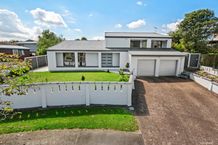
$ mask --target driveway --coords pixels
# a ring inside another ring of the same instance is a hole
[[[192,81],[178,78],[168,77],[153,78],[145,77],[136,79],[135,84],[134,101],[135,112],[138,121],[140,125],[140,129],[142,133],[144,139],[145,145],[218,145],[218,95],[211,92],[200,86]]]
[[[2,135],[0,135],[0,145],[144,145],[143,140],[141,136],[141,133],[137,132],[126,132],[107,130],[90,130],[70,129],[66,129],[64,130],[50,130],[38,131],[21,133],[17,133]]]

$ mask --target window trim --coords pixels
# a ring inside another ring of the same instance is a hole
[[[147,48],[148,40],[149,39],[130,39],[130,48]],[[139,41],[140,44],[139,45],[141,46],[137,47],[132,47],[131,42],[133,41]],[[143,47],[143,41],[147,42],[146,43],[146,47]]]

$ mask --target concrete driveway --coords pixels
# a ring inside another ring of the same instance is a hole
[[[139,122],[141,131],[144,139],[145,145],[218,145],[218,95],[210,92],[192,81],[188,80],[184,80],[179,78],[167,77],[153,78],[145,77],[143,78],[139,78],[135,81],[136,87],[134,94],[134,105],[136,110],[135,113]]]
[[[48,130],[31,132],[19,133],[8,134],[4,135],[0,135],[0,145],[144,145],[143,140],[140,132],[126,132],[107,130],[88,130],[70,129],[66,129],[64,130]]]

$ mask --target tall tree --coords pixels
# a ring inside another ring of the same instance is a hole
[[[37,55],[42,55],[46,54],[47,48],[48,48],[57,44],[64,40],[64,38],[62,37],[58,37],[55,33],[48,30],[44,30],[40,36],[39,35],[39,39],[37,45]]]
[[[179,29],[174,32],[170,33],[174,40],[174,46],[185,51],[192,52],[208,53],[208,45],[209,39],[213,34],[215,31],[218,24],[218,19],[215,15],[213,11],[208,9],[202,9],[200,10],[194,11],[190,13],[186,14],[184,20],[179,24],[178,28]]]

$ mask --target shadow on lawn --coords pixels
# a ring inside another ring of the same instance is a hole
[[[105,107],[101,106],[97,107],[75,107],[70,106],[72,107],[67,106],[69,107],[59,108],[51,108],[43,109],[37,108],[33,109],[21,110],[17,110],[18,113],[11,118],[0,122],[0,123],[2,122],[6,123],[7,122],[13,122],[25,120],[32,120],[45,118],[49,118],[68,117],[72,117],[85,116],[89,115],[91,116],[100,114],[103,115],[113,114],[113,115],[117,114],[118,115],[131,115],[131,113],[124,107]]]

